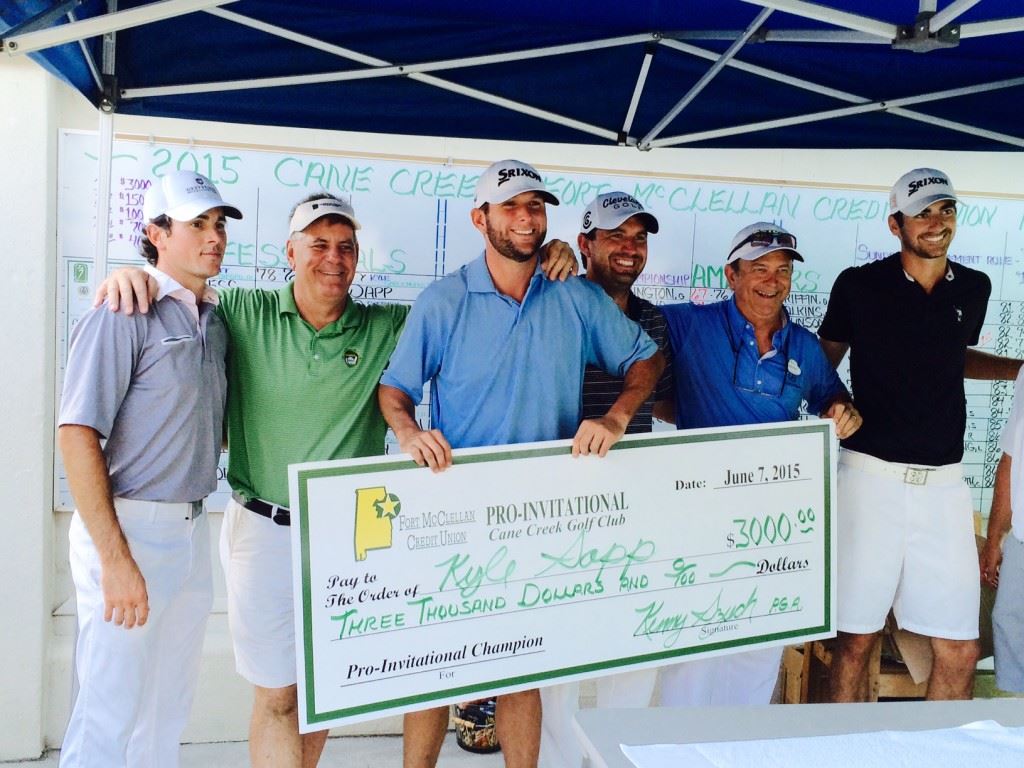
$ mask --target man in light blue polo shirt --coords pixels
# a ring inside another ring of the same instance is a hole
[[[71,338],[57,435],[76,509],[70,528],[70,564],[76,591],[79,630],[75,656],[80,687],[62,746],[62,767],[178,766],[179,738],[186,724],[198,675],[201,647],[212,597],[208,522],[202,500],[216,488],[226,394],[227,330],[214,309],[219,299],[205,281],[219,272],[226,244],[225,217],[242,218],[237,208],[224,204],[210,180],[193,172],[176,172],[157,180],[147,191],[143,208],[146,225],[142,250],[159,290],[149,313],[126,316],[95,308],[78,323]]]
[[[796,247],[796,238],[780,226],[760,221],[740,230],[733,239],[724,270],[733,298],[707,305],[677,304],[662,307],[675,353],[675,422],[678,428],[714,427],[787,421],[798,418],[802,402],[806,402],[808,411],[834,420],[839,438],[854,433],[862,420],[812,332],[790,321],[783,304],[790,291],[794,260],[804,261]],[[769,703],[778,674],[782,648],[770,648],[710,659],[687,662],[661,669],[661,704],[669,706],[737,706]]]
[[[534,168],[516,160],[506,160],[491,165],[479,178],[471,220],[486,242],[483,256],[427,288],[416,301],[380,386],[380,408],[404,450],[419,464],[440,471],[451,464],[451,449],[574,437],[573,455],[596,453],[601,456],[621,437],[634,412],[650,393],[664,364],[654,342],[619,310],[598,285],[578,278],[559,285],[546,281],[538,269],[537,253],[546,233],[546,203],[559,204]],[[540,732],[540,702],[537,690],[498,696],[496,729],[509,768],[536,767]],[[435,766],[449,716],[446,706],[405,715],[405,768]],[[581,395],[584,370],[588,362],[625,379],[622,394],[602,418],[581,421]],[[422,430],[414,419],[414,409],[430,380],[432,430]]]

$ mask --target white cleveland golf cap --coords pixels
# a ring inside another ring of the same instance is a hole
[[[325,196],[304,202],[297,207],[291,218],[289,226],[289,233],[304,231],[311,224],[324,216],[333,215],[340,216],[349,221],[353,229],[357,230],[361,228],[351,204],[339,199]]]
[[[890,215],[897,212],[910,216],[915,216],[934,202],[945,200],[959,202],[948,176],[941,171],[931,168],[919,168],[910,171],[899,178],[890,191]]]
[[[547,190],[541,175],[530,165],[514,159],[509,159],[493,163],[480,176],[477,183],[474,199],[474,207],[478,208],[485,204],[500,204],[519,194],[526,192],[539,192],[547,202],[553,205],[560,205],[557,197]]]
[[[596,229],[613,230],[635,215],[642,220],[648,232],[657,233],[659,229],[658,221],[654,215],[646,211],[642,205],[635,197],[623,192],[615,191],[599,195],[588,205],[584,212],[581,224],[581,233],[588,233]]]
[[[161,215],[180,221],[189,221],[212,208],[221,208],[225,216],[236,219],[243,219],[242,214],[238,208],[225,202],[214,184],[207,177],[192,171],[175,171],[154,180],[146,192],[143,207],[144,221],[149,222]]]

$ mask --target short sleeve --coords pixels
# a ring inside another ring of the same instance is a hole
[[[1016,379],[1014,390],[1013,403],[1009,417],[1002,432],[999,445],[1001,450],[1012,457],[1020,440],[1024,426],[1021,422],[1024,418],[1024,367],[1022,367]]]
[[[665,362],[665,367],[656,385],[654,392],[654,400],[659,401],[673,399],[675,390],[674,381],[674,358],[672,344],[670,340],[666,321],[664,315],[660,309],[656,308],[652,311],[656,314],[655,320],[658,321],[650,326],[649,333],[663,355]]]
[[[440,289],[442,283],[434,283],[421,293],[404,319],[404,326],[388,365],[379,383],[402,390],[416,405],[423,399],[423,385],[434,377],[440,369],[444,347],[447,341],[452,312],[445,312]]]
[[[836,371],[828,361],[817,339],[809,331],[806,336],[804,359],[801,363],[806,380],[804,398],[808,404],[808,411],[813,414],[820,414],[833,402],[838,394],[847,392]]]
[[[991,292],[991,281],[988,275],[984,273],[979,273],[980,283],[978,302],[980,306],[975,325],[971,330],[967,346],[976,346],[979,342],[982,329]]]
[[[589,362],[605,370],[608,374],[622,378],[635,362],[652,357],[658,350],[657,345],[641,327],[623,313],[599,286],[581,281],[581,285],[587,288],[588,301],[592,305],[584,312],[592,355]]]
[[[141,346],[145,326],[140,324],[140,315],[129,316],[111,312],[105,304],[87,313],[73,330],[66,367],[58,425],[76,424],[93,428],[105,438],[109,435],[121,405],[130,385]]]
[[[661,306],[659,310],[665,319],[667,331],[667,342],[672,352],[674,362],[674,357],[685,353],[685,349],[695,306],[687,302]]]
[[[825,316],[818,330],[818,335],[824,340],[848,344],[852,342],[852,329],[853,323],[851,315],[853,296],[854,268],[847,268],[837,278],[831,290]]]

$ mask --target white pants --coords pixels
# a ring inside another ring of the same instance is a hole
[[[77,512],[73,516],[70,531],[70,564],[76,591],[79,630],[75,658],[79,689],[62,747],[61,768],[177,768],[180,737],[187,721],[198,677],[202,643],[212,600],[212,586],[208,514],[189,519],[190,505],[114,499],[119,523],[145,580],[150,609],[146,625],[128,630],[105,621],[100,566],[96,549]]]
[[[756,706],[770,703],[778,679],[783,647],[773,647],[718,657],[688,661],[661,669],[661,688],[660,705],[665,706]]]
[[[583,758],[583,753],[574,729],[573,718],[579,707],[580,684],[576,681],[547,687],[540,690],[542,705],[542,728],[538,768],[580,768]],[[650,705],[657,678],[658,669],[645,669],[614,674],[596,680],[598,708],[642,708]]]

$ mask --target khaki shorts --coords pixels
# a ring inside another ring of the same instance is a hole
[[[977,639],[980,595],[980,576],[973,524],[973,504],[969,488],[963,480],[958,465],[937,468],[931,473],[901,466],[845,450],[840,454],[837,493],[838,599],[838,630],[865,635],[881,630],[891,605],[900,628],[931,637],[959,640]]]

